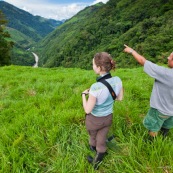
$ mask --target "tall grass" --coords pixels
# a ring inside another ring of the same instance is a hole
[[[125,91],[124,101],[114,103],[114,113],[113,124],[110,131],[110,135],[115,134],[115,138],[112,143],[108,143],[108,154],[105,158],[98,171],[94,171],[91,165],[87,164],[86,157],[88,154],[92,154],[88,147],[88,135],[85,128],[85,115],[82,107],[81,92],[90,86],[95,80],[96,76],[93,71],[89,71],[78,69],[54,68],[50,69],[14,66],[0,67],[0,165],[0,172],[5,173],[38,173],[90,173],[94,172],[107,173],[164,173],[169,173],[173,172],[172,161],[173,163],[173,147],[172,143],[173,135],[170,133],[168,138],[164,140],[160,136],[150,144],[144,140],[147,135],[147,130],[142,126],[142,121],[149,107],[149,99],[152,87],[153,80],[144,73],[142,68],[126,69],[119,69],[111,74],[116,75],[122,79]]]

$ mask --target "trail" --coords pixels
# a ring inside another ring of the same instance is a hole
[[[38,68],[38,63],[39,57],[37,55],[37,53],[36,55],[33,51],[32,54],[34,55],[35,59],[35,64],[32,66],[36,68],[37,66]]]

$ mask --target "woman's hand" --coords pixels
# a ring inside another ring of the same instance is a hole
[[[82,94],[88,95],[89,93],[89,89],[87,89],[83,91]]]

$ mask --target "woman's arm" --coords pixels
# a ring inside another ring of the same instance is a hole
[[[88,100],[87,100],[85,95],[83,93],[82,97],[83,103],[83,107],[86,114],[92,113],[91,112],[93,109],[96,103],[96,97],[93,96],[89,94],[89,96]]]
[[[120,91],[120,92],[116,99],[118,101],[122,101],[123,99],[124,91],[123,87]]]
[[[83,107],[86,114],[92,113],[91,112],[93,109],[96,103],[96,97],[95,97],[90,94],[89,93],[89,89],[88,89],[84,91],[83,90],[82,95]],[[89,94],[88,100],[86,99],[86,95],[88,95]]]

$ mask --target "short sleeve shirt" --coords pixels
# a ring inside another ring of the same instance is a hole
[[[96,97],[96,104],[91,113],[95,116],[100,117],[106,116],[112,113],[113,113],[113,105],[114,101],[108,89],[105,85],[100,82],[96,82],[90,87],[90,91],[89,92],[92,96]],[[120,78],[116,76],[117,77],[113,77],[105,80],[111,85],[116,95],[118,95],[120,93],[122,86],[122,82]]]
[[[157,110],[165,115],[173,116],[173,69],[169,68],[166,68],[155,64],[149,61],[146,61],[144,65],[144,71],[150,76],[155,79],[151,95],[150,100],[150,106],[153,108],[157,109]]]

